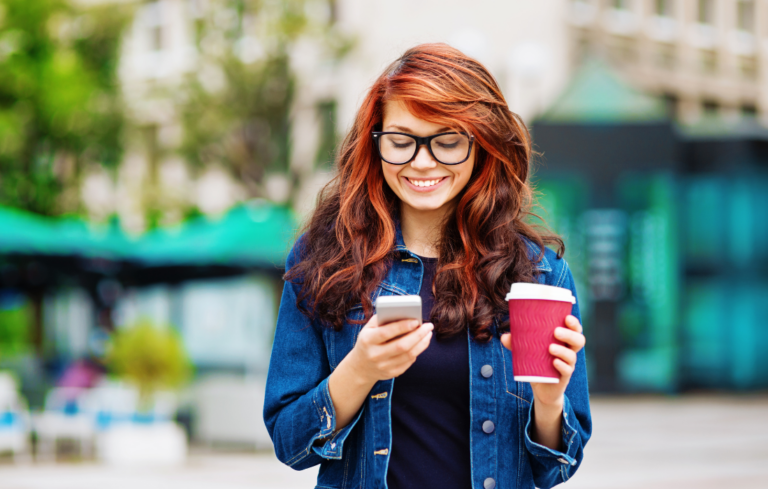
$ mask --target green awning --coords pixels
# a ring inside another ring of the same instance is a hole
[[[282,267],[295,238],[297,222],[291,210],[264,202],[257,202],[237,206],[219,219],[201,217],[174,228],[160,229],[150,233],[143,237],[136,249],[135,255],[145,266],[169,266],[206,265]]]
[[[77,218],[54,218],[42,216],[16,209],[0,207],[0,254],[28,255],[33,256],[66,256],[97,257],[111,259],[122,259],[130,253],[134,245],[134,241],[124,234],[116,223],[104,226],[97,226]]]
[[[116,220],[105,226],[93,225],[77,218],[49,218],[14,209],[0,207],[0,255],[61,256],[100,258],[130,262],[146,267],[169,266],[185,266],[190,267],[215,265],[241,267],[282,267],[295,237],[297,221],[289,209],[264,202],[255,202],[235,207],[219,219],[201,217],[172,228],[157,229],[138,238],[131,238],[123,232]]]
[[[51,219],[10,208],[0,207],[0,254],[51,254],[54,241],[54,233],[52,227]]]

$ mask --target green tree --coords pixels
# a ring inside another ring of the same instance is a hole
[[[337,31],[333,24],[333,2],[329,0],[219,0],[208,3],[209,11],[199,12],[195,26],[196,38],[199,55],[199,70],[187,80],[180,94],[178,107],[184,133],[181,151],[189,163],[198,168],[213,164],[221,165],[243,184],[250,197],[264,197],[263,180],[266,173],[288,173],[291,141],[290,115],[297,82],[292,66],[292,55],[300,43],[311,44],[327,63],[334,63],[350,50],[351,42]]]
[[[107,355],[107,363],[112,373],[134,384],[139,390],[141,408],[147,409],[156,390],[182,387],[192,374],[192,366],[180,337],[171,326],[157,326],[146,320],[140,320],[135,324],[115,332],[111,340]]]
[[[78,189],[82,170],[86,165],[98,164],[113,168],[120,160],[122,148],[120,140],[124,119],[116,72],[121,35],[129,17],[128,10],[115,5],[85,8],[79,8],[63,0],[0,0],[0,203],[48,215],[77,211],[79,206]]]

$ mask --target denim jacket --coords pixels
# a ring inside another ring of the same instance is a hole
[[[362,325],[347,324],[338,332],[304,316],[296,307],[298,285],[286,282],[281,300],[267,381],[263,416],[278,459],[293,469],[301,470],[320,464],[317,488],[359,488],[382,489],[387,487],[386,476],[391,449],[391,396],[396,379],[376,382],[355,418],[344,428],[337,430],[335,413],[329,390],[328,377],[354,346]],[[500,342],[495,326],[492,340],[486,343],[475,342],[467,332],[470,367],[470,442],[472,487],[477,489],[548,488],[568,480],[580,466],[584,447],[592,433],[584,350],[579,352],[576,367],[566,391],[562,419],[561,452],[536,443],[531,439],[533,398],[530,384],[513,381],[511,353]],[[373,300],[380,295],[418,295],[424,269],[419,257],[407,250],[398,228],[395,259],[386,277],[374,292]],[[568,288],[576,295],[573,279],[566,262],[548,248],[536,265],[540,283]],[[297,263],[301,237],[287,258],[286,271]],[[348,312],[348,318],[360,320],[365,316],[359,304]],[[491,420],[496,428],[487,434],[483,429],[483,422]],[[539,248],[528,242],[532,258],[538,256]],[[579,318],[578,301],[573,307],[572,314]]]

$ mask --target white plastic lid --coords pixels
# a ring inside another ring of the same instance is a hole
[[[550,300],[569,302],[573,304],[577,301],[569,289],[547,285],[527,283],[513,283],[510,290],[505,299],[508,301],[514,299],[527,299]]]

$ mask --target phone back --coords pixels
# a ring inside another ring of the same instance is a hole
[[[421,297],[417,295],[408,295],[404,296],[381,296],[377,298],[375,306],[379,325],[386,324],[395,321],[405,319],[417,319],[421,325],[422,317],[422,306]]]

